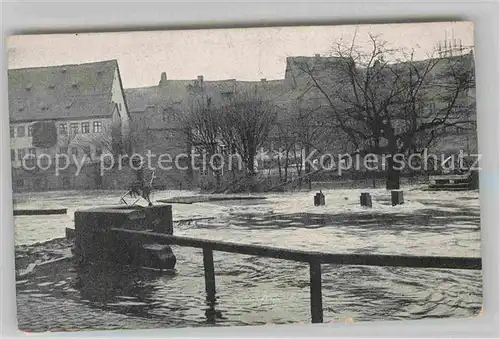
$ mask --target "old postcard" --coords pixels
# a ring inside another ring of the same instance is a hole
[[[480,153],[477,146],[473,26],[472,22],[437,22],[433,23],[284,27],[9,36],[8,41],[8,81],[12,174],[14,206],[18,327],[26,332],[375,321],[478,316],[482,308],[479,199]]]

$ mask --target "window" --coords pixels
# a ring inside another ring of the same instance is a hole
[[[59,124],[59,133],[62,135],[66,135],[68,131],[67,128],[67,124],[63,123],[61,124]]]
[[[162,120],[165,122],[170,123],[172,115],[174,114],[173,109],[169,107],[170,108],[164,108],[162,114]]]
[[[33,128],[31,125],[27,127],[27,135],[28,137],[32,137]]]
[[[49,159],[46,157],[43,157],[39,158],[40,163],[40,167],[46,168],[49,164]]]
[[[25,149],[18,149],[18,159],[21,160],[23,159],[26,154],[26,153]]]
[[[94,121],[93,124],[93,132],[101,132],[102,128],[102,124],[101,121]]]
[[[33,181],[33,188],[38,191],[45,189],[46,185],[46,180],[42,180],[41,178],[38,178]]]
[[[26,157],[25,162],[25,166],[31,168],[35,165],[36,155],[36,149],[34,148],[29,148],[28,151],[28,157]]]
[[[21,188],[25,187],[24,186],[24,180],[22,179],[17,179],[16,182],[16,187]]]
[[[15,138],[15,131],[14,127],[11,126],[10,129],[10,136],[11,138]]]
[[[119,103],[118,106],[120,112],[122,109],[122,103]]]
[[[62,181],[64,189],[65,188],[70,188],[71,186],[71,182],[69,177],[62,177]]]
[[[68,154],[68,147],[60,147],[59,150],[59,154]]]
[[[26,169],[30,169],[33,170],[34,165],[35,167],[36,161],[35,159],[29,158],[30,159],[26,159],[25,163]]]
[[[65,157],[61,157],[60,159],[59,157],[59,166],[62,166],[60,167],[65,168],[67,164],[67,159]]]
[[[72,123],[71,122],[70,127],[71,134],[78,134],[79,126],[79,124],[77,123]]]
[[[71,149],[71,155],[75,156],[73,157],[78,157],[78,148],[74,147],[72,148]]]
[[[16,161],[16,152],[15,150],[11,150],[11,161]]]
[[[17,137],[24,137],[25,135],[25,126],[18,126],[17,131]]]
[[[430,102],[428,106],[429,106],[429,109],[430,113],[435,113],[436,111],[436,107],[435,102]]]
[[[90,131],[90,127],[89,122],[82,122],[81,129],[83,134],[84,133],[89,133]]]
[[[100,146],[96,146],[95,151],[95,156],[101,156],[102,154],[102,150]]]

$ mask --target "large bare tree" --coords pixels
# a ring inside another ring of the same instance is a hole
[[[473,59],[471,54],[446,57],[436,57],[430,56],[424,60],[415,60],[413,51],[407,52],[389,48],[386,42],[375,36],[369,35],[370,47],[360,46],[356,41],[356,36],[349,45],[342,42],[335,45],[332,57],[322,59],[318,62],[299,60],[295,65],[306,80],[306,86],[312,86],[316,94],[322,97],[330,112],[332,127],[339,128],[350,142],[353,148],[366,152],[386,155],[387,164],[382,164],[386,169],[387,189],[399,188],[400,167],[396,164],[395,155],[421,151],[444,134],[440,132],[444,127],[455,126],[470,127],[474,122],[473,114],[475,101],[470,99],[470,92],[475,89]]]

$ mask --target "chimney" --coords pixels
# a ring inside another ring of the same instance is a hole
[[[261,82],[265,82],[268,80],[266,78],[262,78],[261,81]]]
[[[166,85],[167,77],[167,76],[166,72],[162,72],[161,74],[161,78],[159,84],[161,86]]]
[[[203,75],[198,75],[198,87],[199,85],[202,90],[203,90]]]
[[[321,57],[320,54],[315,54],[315,58],[320,58]]]

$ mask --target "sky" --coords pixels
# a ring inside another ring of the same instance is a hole
[[[473,22],[438,22],[427,23],[326,26],[309,26],[258,28],[155,31],[66,34],[24,35],[12,36],[7,39],[9,69],[67,64],[75,64],[113,59],[117,58],[124,87],[128,88],[152,86],[157,85],[160,79],[161,72],[166,72],[168,79],[193,79],[202,74],[206,80],[239,79],[237,80],[282,79],[284,75],[287,56],[312,56],[316,54],[329,55],[333,45],[341,40],[351,41],[356,31],[356,43],[363,48],[369,48],[367,39],[369,32],[388,42],[388,46],[396,48],[414,49],[416,59],[422,59],[433,52],[440,40],[455,38],[461,40],[464,46],[474,46]]]

